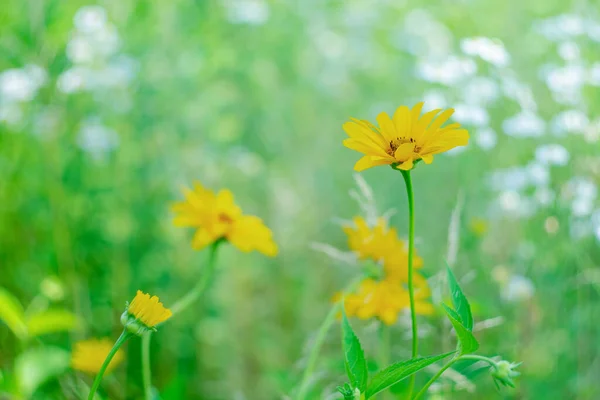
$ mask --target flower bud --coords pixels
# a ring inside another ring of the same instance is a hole
[[[498,389],[500,384],[514,388],[515,386],[514,382],[512,378],[516,377],[520,375],[520,373],[514,370],[522,363],[511,363],[507,361],[502,360],[495,365],[492,369],[491,374]]]

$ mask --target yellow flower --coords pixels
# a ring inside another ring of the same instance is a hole
[[[410,302],[408,290],[398,282],[385,279],[379,281],[369,278],[362,281],[356,293],[350,294],[346,296],[344,305],[347,316],[355,316],[361,319],[377,318],[387,325],[393,325],[397,320],[398,314],[404,310],[410,308]],[[433,307],[427,300],[430,293],[425,279],[421,279],[419,285],[415,285],[415,305],[417,314],[426,315],[433,313]]]
[[[71,360],[71,364],[72,368],[90,374],[97,374],[113,346],[113,342],[108,339],[88,339],[90,340],[79,341],[74,344]],[[124,355],[122,350],[118,350],[109,364],[106,370],[107,374],[113,371],[124,359]]]
[[[184,188],[185,200],[174,204],[172,208],[175,213],[174,224],[178,226],[192,227],[197,229],[192,241],[193,248],[199,250],[220,239],[226,239],[240,250],[246,252],[256,250],[268,256],[276,256],[278,249],[272,238],[272,231],[265,226],[261,219],[255,216],[243,215],[241,209],[235,204],[232,193],[228,190],[220,190],[217,194],[203,187],[200,183],[195,182],[193,190]]]
[[[399,169],[406,170],[412,169],[414,162],[421,159],[427,164],[431,164],[434,155],[468,143],[469,136],[466,129],[460,129],[460,124],[454,123],[441,127],[453,115],[454,109],[441,110],[437,108],[420,116],[424,102],[416,104],[411,110],[405,106],[401,106],[397,109],[392,118],[385,112],[380,113],[377,117],[378,128],[367,121],[354,119],[344,124],[343,128],[350,138],[343,141],[344,146],[365,154],[354,166],[355,171],[361,171],[375,166],[397,164]]]
[[[353,219],[355,226],[344,226],[343,229],[348,237],[348,244],[351,249],[357,253],[359,259],[366,259],[370,258],[377,262],[383,262],[384,272],[387,278],[406,282],[408,277],[408,249],[406,243],[398,238],[396,230],[388,227],[384,218],[378,218],[376,225],[371,227],[362,217],[358,216]],[[413,258],[413,267],[418,268],[422,267],[423,263],[422,259],[415,255]]]
[[[126,312],[138,321],[144,324],[148,328],[152,328],[168,319],[172,316],[172,312],[162,304],[157,296],[151,296],[139,290],[133,300],[129,305]]]

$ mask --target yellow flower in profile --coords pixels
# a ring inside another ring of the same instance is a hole
[[[221,239],[225,239],[242,251],[247,252],[256,250],[268,256],[276,256],[278,249],[272,238],[272,231],[266,227],[261,219],[255,216],[243,215],[240,207],[235,204],[232,193],[228,190],[221,190],[216,194],[212,191],[203,187],[200,183],[195,182],[193,190],[184,188],[185,200],[174,204],[172,209],[175,213],[174,225],[185,227],[192,227],[197,229],[192,241],[193,248],[199,250]]]
[[[78,370],[93,375],[98,373],[103,363],[107,357],[113,346],[113,342],[108,339],[90,339],[77,342],[74,344],[71,359],[71,365],[73,369]],[[122,350],[118,350],[109,364],[106,370],[107,374],[113,371],[124,359],[124,355]]]
[[[361,319],[377,318],[387,325],[391,325],[396,322],[399,314],[404,310],[410,308],[410,303],[409,294],[406,288],[397,282],[385,279],[379,281],[369,278],[362,281],[356,293],[353,293],[346,296],[344,305],[347,316],[355,316]],[[417,314],[426,315],[433,314],[433,307],[427,300],[430,293],[424,278],[421,282],[425,282],[425,285],[416,285],[415,296],[415,306]]]
[[[365,154],[354,166],[355,171],[361,171],[375,166],[397,164],[400,170],[411,170],[415,161],[422,160],[427,164],[431,164],[434,155],[468,143],[469,135],[466,129],[461,129],[459,123],[454,123],[441,127],[450,117],[454,113],[453,109],[442,110],[438,109],[427,112],[421,116],[421,111],[424,103],[420,102],[414,106],[411,111],[407,106],[400,106],[391,118],[385,111],[376,116],[379,128],[367,121],[354,119],[344,124],[343,128],[350,138],[343,141],[344,146]]]
[[[128,306],[126,312],[127,313],[136,320],[140,322],[148,328],[152,329],[159,324],[167,320],[172,316],[172,312],[162,304],[157,296],[151,296],[139,290],[133,300]]]

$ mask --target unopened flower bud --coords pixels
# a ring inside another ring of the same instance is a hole
[[[522,363],[511,363],[507,361],[502,360],[495,365],[492,369],[491,374],[497,387],[499,387],[499,383],[505,386],[516,387],[512,378],[516,377],[520,375],[520,373],[514,370]]]

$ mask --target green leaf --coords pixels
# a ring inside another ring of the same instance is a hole
[[[376,374],[372,379],[366,390],[366,397],[367,399],[387,388],[434,363],[455,353],[455,351],[435,356],[412,359],[407,361],[400,362],[393,364]]]
[[[458,350],[460,354],[467,354],[475,352],[478,348],[479,344],[475,337],[473,336],[472,332],[465,327],[463,325],[458,319],[458,314],[453,310],[445,304],[442,304],[446,312],[448,317],[454,328],[456,332],[458,340]]]
[[[50,310],[43,311],[28,318],[27,322],[27,327],[31,336],[38,336],[46,334],[60,332],[76,330],[81,326],[76,315],[69,311],[60,309]]]
[[[454,308],[459,316],[459,320],[461,323],[467,330],[472,331],[473,327],[473,319],[471,309],[468,301],[461,289],[449,265],[447,265],[447,272],[449,285],[451,293],[452,301]]]
[[[355,334],[344,312],[343,314],[342,325],[342,341],[345,358],[345,366],[348,377],[354,388],[358,388],[362,394],[366,389],[368,378],[368,369],[364,354],[359,340]]]
[[[11,293],[0,287],[0,321],[4,322],[8,327],[21,341],[27,337],[27,328],[24,316],[23,308],[18,299],[14,297]]]
[[[70,363],[70,356],[68,351],[57,347],[46,346],[27,351],[18,356],[15,362],[15,372],[19,386],[21,392],[25,398],[28,398],[34,393],[38,387],[51,379],[60,375],[68,370]]]

